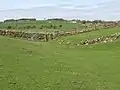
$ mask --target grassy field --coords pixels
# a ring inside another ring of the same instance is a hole
[[[110,35],[115,33],[119,33],[120,32],[120,28],[116,27],[117,28],[105,29],[104,29],[97,31],[90,32],[76,35],[72,36],[63,37],[59,39],[59,41],[64,40],[66,42],[78,43],[82,40],[91,39],[97,38],[103,36]]]
[[[48,21],[24,21],[26,22],[20,21],[22,22],[6,22],[0,23],[0,28],[3,29],[7,29],[9,25],[10,26],[13,27],[11,29],[19,30],[26,31],[39,32],[43,31],[46,32],[44,31],[50,32],[56,30],[68,30],[74,28],[79,28],[82,26],[78,23],[72,23],[64,21],[50,21],[52,22]],[[27,26],[36,26],[33,28],[26,28],[24,27],[29,27]],[[52,26],[56,26],[56,28],[51,28],[51,24]],[[59,27],[59,25],[62,25],[62,27]],[[41,30],[42,25],[43,27]]]
[[[120,57],[119,52],[120,54],[120,40],[118,40],[113,43],[102,44],[98,45],[94,45],[79,47],[70,46],[70,47],[66,45],[58,45],[55,41],[51,42],[32,42],[28,41],[11,39],[6,37],[0,37],[0,90],[119,90],[120,88],[120,71],[119,73],[120,65],[120,60],[119,62]],[[83,38],[93,38],[97,36],[110,34],[111,33],[117,32],[120,30],[118,29],[110,29],[112,30],[101,31],[85,34],[78,36],[66,37],[66,38],[71,40],[73,37],[73,40],[77,40]]]

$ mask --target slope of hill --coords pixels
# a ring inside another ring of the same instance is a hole
[[[31,42],[6,38],[7,37],[0,37],[0,90],[45,90],[49,89],[54,90],[71,90],[69,89],[77,90],[81,90],[79,89],[86,90],[96,90],[100,89],[105,90],[116,90],[120,89],[119,81],[120,75],[119,74],[120,65],[119,61],[120,57],[119,52],[120,54],[120,50],[119,44],[120,46],[120,40],[117,41],[113,43],[109,43],[100,45],[85,47],[80,48],[68,47],[64,45],[60,45],[53,43],[55,42],[41,43]]]

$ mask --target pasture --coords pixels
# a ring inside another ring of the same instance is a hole
[[[116,27],[118,28],[105,29],[101,29],[97,31],[90,32],[76,35],[72,36],[62,37],[59,39],[58,38],[58,42],[63,40],[64,42],[77,43],[78,43],[83,40],[83,41],[89,39],[90,40],[96,38],[100,38],[98,37],[110,35],[115,33],[119,33],[120,32],[120,28]]]
[[[39,20],[41,21],[22,21],[14,22],[16,21],[12,22],[4,22],[0,23],[0,28],[4,29],[8,29],[19,30],[29,32],[27,31],[32,32],[51,32],[56,30],[60,30],[64,31],[70,29],[76,28],[80,28],[81,26],[81,24],[79,23],[72,23],[65,21],[45,21]]]
[[[70,41],[73,42],[78,42],[82,40],[89,39],[93,39],[102,36],[111,35],[109,34],[119,33],[120,27],[115,27],[117,28],[108,29],[104,29],[96,31],[84,33],[82,34],[64,37],[62,37],[57,40],[50,41],[46,42],[37,42],[24,40],[16,39],[11,38],[3,36],[0,36],[0,90],[119,90],[120,88],[120,71],[119,73],[120,65],[120,60],[119,62],[120,57],[119,52],[120,54],[120,39],[115,40],[115,41],[104,44],[92,45],[77,47],[73,45],[58,44],[58,41],[63,40],[66,42]]]
[[[68,47],[64,45],[58,45],[53,42],[54,43],[40,43],[24,41],[6,38],[7,37],[0,37],[0,68],[0,90],[119,90],[120,88],[119,84],[120,72],[119,73],[120,65],[119,61],[120,57],[119,55],[120,51],[119,48],[120,50],[119,43],[120,45],[120,40],[118,40],[113,43],[109,43],[100,45],[84,47]]]

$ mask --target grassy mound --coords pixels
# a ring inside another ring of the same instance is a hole
[[[86,47],[87,46],[81,47],[69,47],[65,45],[59,45],[53,42],[41,43],[26,41],[11,39],[4,37],[0,37],[0,90],[119,90],[120,88],[119,82],[120,74],[119,70],[120,68],[120,60],[119,62],[120,57],[119,52],[120,54],[120,40],[115,41],[114,43],[110,43],[99,45],[93,45]]]

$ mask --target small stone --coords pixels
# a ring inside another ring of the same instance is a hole
[[[105,43],[108,41],[103,41]]]

